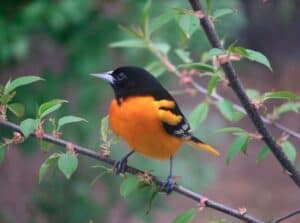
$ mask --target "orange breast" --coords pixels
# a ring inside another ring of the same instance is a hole
[[[111,127],[115,134],[123,138],[133,150],[147,157],[164,160],[169,158],[178,150],[182,143],[182,140],[174,136],[168,134],[163,127],[160,119],[159,110],[153,98],[149,96],[142,97],[131,97],[124,100],[119,106],[116,100],[113,100],[110,107],[109,116],[109,120]]]

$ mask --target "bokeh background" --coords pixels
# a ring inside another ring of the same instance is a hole
[[[62,98],[70,101],[55,115],[71,114],[83,117],[90,122],[66,128],[63,137],[80,144],[96,149],[100,142],[100,121],[107,113],[110,99],[113,95],[111,89],[100,81],[92,79],[88,74],[112,69],[125,64],[145,66],[156,59],[149,51],[141,49],[123,49],[109,48],[109,43],[129,37],[117,25],[140,24],[145,1],[83,0],[48,1],[44,0],[2,0],[0,10],[0,83],[4,83],[9,79],[24,75],[39,75],[47,80],[43,83],[36,84],[18,89],[16,100],[26,103],[26,117],[33,117],[39,104],[53,98]],[[56,222],[107,222],[111,223],[142,222],[170,222],[179,213],[195,205],[189,200],[175,194],[171,196],[160,195],[154,202],[151,212],[147,214],[147,197],[139,193],[124,200],[119,194],[121,178],[109,175],[91,185],[91,181],[100,171],[91,167],[97,162],[81,157],[79,169],[68,182],[57,169],[52,170],[40,185],[37,180],[39,167],[49,154],[40,151],[38,141],[29,139],[24,145],[10,148],[0,168],[0,223],[27,222],[37,223]],[[245,86],[257,89],[263,92],[273,90],[290,90],[300,95],[299,83],[300,79],[299,70],[300,4],[298,0],[246,1],[233,0],[221,1],[214,0],[213,8],[232,8],[237,10],[235,14],[222,18],[217,24],[218,32],[228,43],[236,41],[244,47],[261,51],[270,59],[274,72],[270,72],[263,66],[247,62],[237,63],[238,72]],[[238,155],[228,167],[223,156],[217,159],[187,148],[181,150],[175,160],[175,174],[182,176],[179,182],[213,199],[235,207],[247,207],[249,212],[263,219],[279,216],[300,206],[300,191],[283,172],[276,160],[271,155],[258,165],[254,159],[263,144],[251,142],[247,155]],[[215,145],[224,154],[232,140],[231,136],[214,134],[214,130],[234,124],[225,121],[218,111],[212,108],[208,118],[196,133],[203,139]],[[173,48],[180,47],[182,35],[174,20],[154,35],[156,39],[169,43]],[[167,175],[168,164],[136,156],[130,160],[131,164],[143,169],[154,170],[154,174],[162,177]],[[193,34],[187,46],[195,59],[209,49],[204,33],[200,30]],[[151,11],[151,19],[174,7],[191,8],[186,1],[167,1],[152,1]],[[203,98],[201,95],[193,97],[184,94],[175,96],[187,116]],[[225,222],[239,222],[234,219],[211,210],[206,209],[197,215],[195,222],[211,222],[218,219],[226,219]],[[172,74],[166,73],[158,79],[170,90],[179,90],[183,87]],[[279,121],[292,129],[300,132],[299,117],[294,114],[287,114]],[[112,157],[119,158],[128,150],[123,143],[112,148]],[[254,132],[251,122],[246,118],[237,125]],[[237,101],[229,89],[221,86],[222,95]],[[0,127],[0,136],[8,136],[8,132]],[[300,222],[299,216],[286,222]],[[272,133],[279,137],[280,132],[271,128]],[[300,147],[299,141],[294,140],[295,147]],[[19,124],[19,119],[8,117]],[[173,62],[178,64],[177,58],[172,58]]]

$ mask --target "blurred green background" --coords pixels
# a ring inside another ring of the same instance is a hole
[[[109,48],[110,43],[128,38],[127,34],[119,28],[119,24],[127,26],[141,24],[142,11],[146,1],[82,0],[47,1],[43,0],[2,0],[0,10],[0,80],[3,84],[9,79],[24,75],[40,75],[47,81],[18,89],[16,100],[26,103],[26,117],[33,117],[39,104],[53,98],[62,98],[69,101],[57,115],[73,114],[87,119],[89,123],[66,128],[63,137],[82,145],[96,149],[101,140],[99,131],[101,119],[107,112],[112,91],[106,84],[92,78],[87,74],[114,69],[121,65],[146,66],[157,59],[145,49],[127,49]],[[89,184],[100,171],[90,167],[97,163],[81,156],[79,170],[68,182],[56,168],[48,174],[46,180],[39,186],[37,179],[39,166],[48,155],[39,151],[39,143],[30,139],[22,146],[10,149],[0,167],[0,222],[6,223],[23,222],[81,222],[169,222],[180,212],[194,205],[181,197],[160,195],[155,201],[150,214],[146,214],[148,197],[141,192],[125,200],[118,195],[121,178],[109,175],[104,177],[94,185]],[[300,6],[299,1],[269,1],[265,4],[261,1],[243,1],[235,0],[221,1],[213,0],[213,8],[231,8],[236,10],[235,14],[224,17],[216,23],[218,31],[227,44],[236,41],[241,45],[264,52],[271,61],[275,72],[271,74],[259,65],[242,63],[237,65],[245,85],[261,90],[280,89],[289,89],[299,94],[299,42],[300,30],[292,27],[300,27],[299,14]],[[284,195],[287,201],[279,201],[278,195],[286,190],[298,192],[291,182],[282,175],[280,169],[271,156],[259,167],[255,162],[255,155],[260,147],[254,144],[247,157],[239,157],[228,168],[223,158],[217,160],[187,148],[180,151],[175,160],[175,174],[184,177],[178,181],[198,192],[203,192],[214,199],[223,201],[235,207],[246,206],[250,212],[262,217],[275,216],[292,208],[300,200],[295,196]],[[154,39],[168,43],[173,49],[185,48],[191,51],[193,57],[198,57],[210,48],[201,29],[196,31],[186,43],[176,21],[172,21],[154,34]],[[224,154],[230,142],[229,138],[212,134],[214,130],[227,124],[217,112],[213,111],[197,133],[201,138],[214,143]],[[167,175],[168,163],[145,159],[137,155],[130,159],[131,165],[148,170],[153,170],[155,175],[163,177]],[[166,1],[152,1],[150,12],[151,19],[172,8],[190,8],[188,1]],[[176,97],[187,115],[202,98],[180,95]],[[180,89],[180,84],[171,74],[167,73],[158,79],[170,90]],[[212,211],[205,211],[198,214],[199,221],[227,218]],[[112,148],[112,158],[119,158],[129,150],[122,143]],[[291,117],[285,117],[284,121],[291,127],[300,130]],[[246,121],[241,122],[247,129],[253,127]],[[1,128],[0,136],[8,136],[7,132]],[[171,55],[172,62],[179,63],[179,59]],[[224,91],[225,96],[232,97],[232,93]],[[21,122],[15,118],[11,117],[14,122]],[[236,222],[230,218],[229,222]]]

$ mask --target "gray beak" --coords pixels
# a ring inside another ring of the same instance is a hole
[[[114,80],[115,81],[113,76],[111,75],[113,71],[107,71],[109,72],[101,73],[92,74],[90,75],[104,80],[111,84],[114,84]]]

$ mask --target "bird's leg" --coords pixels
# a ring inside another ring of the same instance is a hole
[[[173,163],[173,156],[171,156],[170,159],[170,167],[169,174],[165,182],[163,183],[162,188],[164,190],[169,194],[173,191],[175,184],[175,180],[174,180],[172,175]]]
[[[134,152],[135,151],[131,151],[122,158],[119,160],[115,162],[114,166],[114,170],[116,174],[124,173],[126,168],[127,164],[128,157],[132,155]]]

